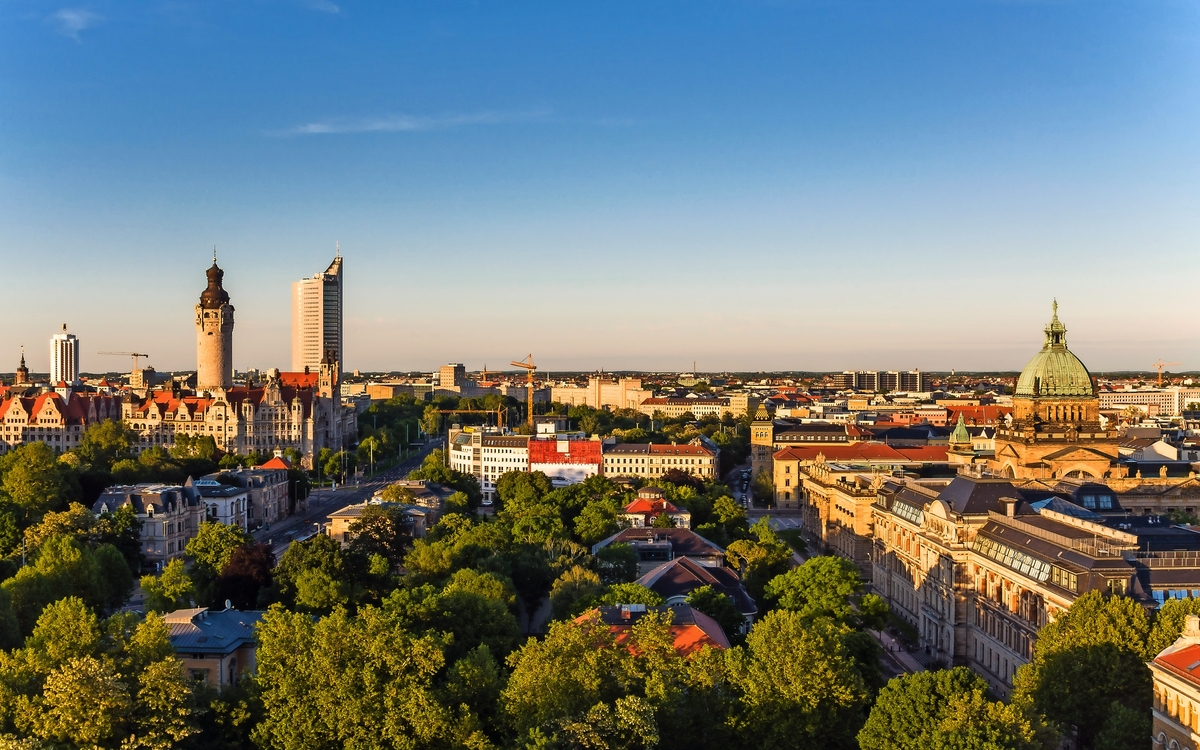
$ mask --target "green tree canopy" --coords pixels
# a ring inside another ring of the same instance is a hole
[[[73,451],[85,464],[101,471],[111,471],[114,464],[121,460],[134,458],[132,446],[136,438],[135,434],[119,421],[108,419],[88,426],[81,437],[78,447]]]
[[[159,576],[147,575],[141,578],[140,584],[145,596],[145,605],[148,610],[154,612],[168,612],[191,606],[194,600],[195,588],[182,559],[177,558],[168,562]]]
[[[40,521],[43,515],[49,511],[65,507],[69,501],[78,497],[78,484],[65,464],[59,461],[52,448],[42,442],[30,442],[19,446],[0,458],[0,496],[20,510],[21,517],[17,519],[27,525]]]
[[[780,608],[796,612],[802,617],[809,620],[821,617],[827,617],[837,622],[853,625],[857,624],[856,611],[851,599],[862,591],[861,577],[857,567],[849,560],[836,556],[819,556],[808,559],[804,564],[770,580],[765,587],[765,595],[774,600]]]
[[[726,559],[731,568],[738,571],[747,590],[756,602],[763,602],[767,583],[777,576],[786,573],[792,567],[792,552],[789,546],[781,540],[770,526],[767,518],[762,518],[751,527],[750,532],[753,538],[740,540],[729,545],[726,550]]]
[[[1110,712],[1110,705],[1117,702],[1142,716],[1149,716],[1151,697],[1151,675],[1144,662],[1151,657],[1146,648],[1151,626],[1145,609],[1131,598],[1117,596],[1106,597],[1097,592],[1090,592],[1078,598],[1070,608],[1040,630],[1032,662],[1019,668],[1014,683],[1013,703],[1031,707],[1066,732],[1075,727],[1081,748],[1093,748],[1098,733],[1105,731],[1107,721],[1116,716]]]
[[[769,750],[799,747],[854,748],[854,737],[864,711],[867,693],[853,660],[847,653],[842,641],[843,630],[824,619],[809,622],[795,612],[777,610],[767,614],[749,633],[745,651],[737,647],[730,652],[731,680],[739,691],[739,703],[735,720],[737,730],[756,739],[757,746]]]
[[[55,747],[82,748],[174,748],[196,733],[192,694],[169,642],[166,624],[154,613],[141,622],[131,615],[115,615],[101,624],[82,600],[70,596],[47,606],[24,645],[6,658],[0,653],[0,674],[9,679],[20,674],[21,680],[1,679],[0,694],[9,693],[0,704],[0,727],[13,727],[20,739]]]
[[[373,555],[381,555],[394,565],[399,564],[411,540],[411,522],[403,508],[397,505],[367,504],[359,518],[350,524],[347,530],[351,539],[350,546],[351,552],[366,557]]]
[[[200,526],[196,534],[186,545],[186,553],[194,558],[196,565],[202,568],[214,578],[222,571],[238,548],[251,541],[249,536],[240,526],[223,524],[206,520]]]
[[[604,587],[598,574],[584,566],[576,565],[562,573],[554,582],[551,588],[550,597],[552,616],[556,619],[562,619],[576,615],[588,607],[593,606],[604,592]]]
[[[94,551],[81,546],[75,538],[65,535],[58,535],[46,540],[32,564],[20,569],[16,575],[0,584],[11,598],[12,606],[22,631],[28,633],[45,607],[51,603],[69,596],[77,596],[93,609],[106,611],[114,609],[125,601],[132,586],[132,575],[121,554],[112,545],[103,545]]]
[[[709,585],[705,585],[690,592],[687,596],[687,601],[689,605],[713,618],[721,627],[728,638],[735,642],[740,641],[740,632],[745,625],[746,619],[737,609],[730,597],[725,594],[714,589]]]
[[[442,668],[445,660],[437,637],[413,637],[398,615],[368,605],[353,619],[340,610],[315,622],[309,615],[288,612],[275,604],[266,614],[259,629],[257,680],[264,709],[262,721],[252,731],[256,745],[273,750],[306,750],[310,748],[361,747],[402,748],[420,750],[447,747],[488,747],[487,739],[472,716],[453,713],[439,702],[433,678]]]

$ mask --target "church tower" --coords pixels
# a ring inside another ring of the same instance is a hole
[[[26,365],[24,353],[22,345],[21,353],[20,364],[16,371],[15,376],[14,385],[29,385],[31,382],[28,369]]]
[[[213,265],[206,271],[208,286],[201,294],[199,303],[196,307],[197,351],[197,392],[231,388],[233,384],[232,350],[232,336],[234,325],[234,307],[229,304],[229,296],[222,286],[224,273],[217,265],[214,252]]]

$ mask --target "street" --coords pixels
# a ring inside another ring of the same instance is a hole
[[[350,505],[361,503],[389,484],[403,478],[412,470],[418,468],[428,453],[440,446],[440,441],[433,440],[428,442],[420,451],[400,464],[357,485],[340,486],[337,490],[324,489],[315,491],[308,497],[306,509],[282,521],[251,533],[256,541],[269,543],[277,561],[284,553],[295,536],[303,537],[307,532],[316,530],[316,525],[327,523],[331,514]]]

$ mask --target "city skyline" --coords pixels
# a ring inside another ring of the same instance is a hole
[[[325,266],[336,240],[355,269],[344,306],[346,365],[361,370],[422,370],[450,360],[493,367],[531,352],[546,369],[708,370],[1019,369],[1052,297],[1060,299],[1079,355],[1095,370],[1145,369],[1158,358],[1200,368],[1200,335],[1181,305],[1200,266],[1197,238],[1198,14],[1194,6],[1108,3],[879,5],[711,4],[684,14],[675,6],[608,5],[604,9],[439,7],[366,9],[344,4],[269,3],[214,7],[100,3],[70,14],[32,0],[6,6],[0,30],[0,94],[10,114],[0,125],[0,257],[31,274],[33,258],[55,258],[53,311],[36,283],[6,289],[12,318],[0,333],[0,354],[15,362],[24,343],[35,371],[49,369],[40,344],[65,320],[82,336],[85,366],[104,350],[148,352],[157,369],[185,369],[193,361],[188,314],[211,245],[216,242],[239,313],[235,368],[289,366],[291,283]]]

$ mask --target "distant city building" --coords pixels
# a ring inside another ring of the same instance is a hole
[[[633,477],[645,479],[656,479],[673,469],[710,481],[719,478],[719,450],[698,438],[686,444],[647,444],[621,443],[607,446],[604,451],[604,475],[611,477]]]
[[[725,549],[686,528],[655,529],[651,527],[625,528],[592,546],[592,554],[598,554],[599,550],[611,544],[628,544],[638,553],[640,576],[666,562],[685,556],[707,567],[721,567],[726,565]]]
[[[745,619],[741,632],[747,632],[758,612],[757,606],[746,590],[737,574],[729,568],[705,566],[684,555],[662,564],[638,578],[635,582],[659,594],[667,606],[674,607],[687,605],[687,596],[697,589],[707,586],[727,596],[736,609]]]
[[[880,372],[876,371],[847,371],[832,376],[834,386],[840,390],[854,390],[868,392],[890,393],[895,392],[917,392],[922,393],[930,391],[933,385],[931,376],[918,370],[901,372],[897,371]]]
[[[77,392],[67,389],[61,394],[55,391],[38,392],[35,388],[0,401],[0,455],[24,443],[43,442],[59,453],[76,448],[88,426],[109,419],[120,420],[122,404],[118,397]]]
[[[229,484],[245,489],[249,499],[248,527],[253,529],[282,520],[289,516],[290,503],[288,471],[291,467],[287,461],[280,457],[276,457],[255,468],[245,468],[222,471],[206,477],[225,484]]]
[[[642,388],[642,380],[638,378],[621,378],[589,377],[587,386],[569,385],[551,386],[549,397],[551,401],[569,406],[582,405],[594,408],[623,409],[636,409],[644,400],[653,396],[653,391]]]
[[[292,371],[316,370],[328,352],[332,352],[340,367],[344,361],[343,290],[343,262],[339,248],[335,258],[324,272],[293,283],[292,330]]]
[[[1124,390],[1099,390],[1098,395],[1100,409],[1120,411],[1129,406],[1138,406],[1146,417],[1179,417],[1186,409],[1188,404],[1200,403],[1200,389],[1188,387],[1171,386],[1163,389],[1147,388]]]
[[[639,411],[648,416],[660,415],[673,419],[689,414],[698,419],[706,417],[721,417],[727,413],[737,416],[729,399],[717,397],[699,396],[687,397],[657,397],[644,399],[638,407]],[[746,402],[741,401],[741,413],[745,414]]]
[[[236,526],[244,530],[249,530],[250,499],[247,489],[222,483],[216,479],[208,477],[195,480],[189,477],[183,488],[191,497],[195,497],[203,510],[203,520],[229,526]]]
[[[460,363],[451,363],[443,366],[439,369],[438,382],[439,388],[457,388],[462,386],[466,381],[466,375],[465,366]]]
[[[299,451],[305,468],[312,468],[314,459],[321,449],[340,450],[357,430],[357,414],[354,406],[343,406],[337,385],[339,376],[337,365],[327,359],[316,372],[284,373],[268,371],[266,383],[234,387],[204,395],[194,395],[172,390],[150,390],[144,397],[129,393],[121,403],[123,422],[138,435],[134,448],[139,452],[153,445],[171,449],[178,434],[211,436],[219,450],[232,453],[269,452],[291,448]]]
[[[67,332],[67,326],[64,322],[62,332],[54,335],[51,341],[51,363],[50,382],[51,388],[63,382],[69,385],[75,385],[79,383],[79,359],[80,343],[78,338],[73,334]],[[22,366],[24,363],[24,358],[22,353]]]
[[[23,385],[31,385],[31,381],[28,367],[26,366],[23,345],[21,351],[20,364],[16,370],[13,384],[18,386]]]
[[[206,272],[208,284],[195,308],[195,324],[197,332],[197,392],[212,392],[233,387],[233,348],[234,308],[230,303],[230,298],[222,285],[224,273],[217,265],[214,253],[213,265]]]
[[[730,642],[719,624],[712,618],[687,604],[649,608],[643,604],[624,604],[615,606],[603,606],[579,616],[574,621],[581,624],[594,616],[613,633],[617,644],[624,644],[635,624],[649,612],[671,613],[671,622],[668,631],[676,651],[682,657],[705,648],[730,649]]]

